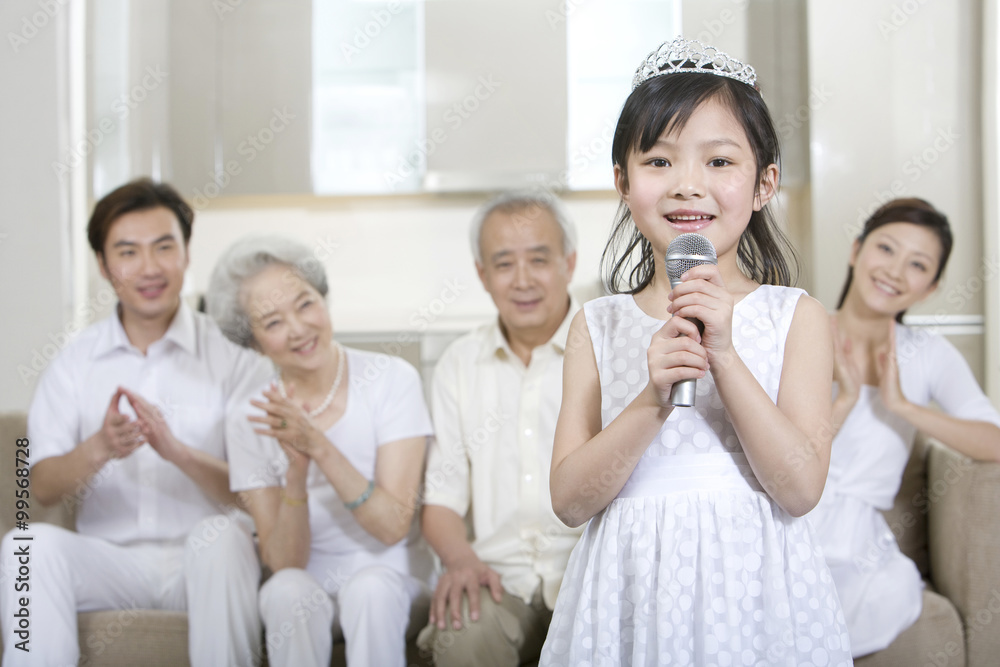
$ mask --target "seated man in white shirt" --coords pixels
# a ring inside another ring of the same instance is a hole
[[[118,300],[115,314],[83,330],[61,352],[41,376],[28,414],[32,500],[46,506],[62,501],[77,503],[77,533],[40,523],[4,537],[0,565],[8,576],[16,568],[15,545],[31,544],[30,643],[20,636],[13,617],[14,595],[6,589],[2,597],[3,665],[76,665],[80,656],[76,612],[113,609],[163,609],[189,612],[189,655],[193,666],[255,665],[259,660],[261,630],[256,605],[260,571],[251,533],[242,522],[236,497],[230,492],[224,440],[227,400],[270,376],[268,366],[260,357],[229,342],[208,318],[184,305],[181,295],[194,212],[171,186],[142,179],[121,186],[97,203],[87,229],[102,275],[110,281]]]
[[[538,657],[569,555],[582,529],[568,529],[550,508],[549,475],[554,433],[561,401],[563,354],[570,322],[578,307],[567,292],[575,265],[575,229],[556,199],[543,193],[507,193],[487,203],[472,222],[471,241],[480,280],[498,308],[498,320],[456,340],[437,362],[432,385],[432,412],[437,437],[429,452],[421,530],[444,566],[433,597],[429,623],[417,641],[422,649],[432,651],[436,665],[517,665]]]

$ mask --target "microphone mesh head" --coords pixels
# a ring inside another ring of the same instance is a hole
[[[686,233],[678,236],[669,244],[666,256],[666,270],[672,287],[681,282],[680,276],[693,267],[705,264],[717,264],[717,253],[711,242],[705,237],[696,233]]]

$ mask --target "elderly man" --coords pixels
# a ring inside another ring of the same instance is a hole
[[[81,332],[58,354],[41,378],[27,417],[31,454],[31,497],[39,503],[78,502],[77,533],[47,524],[31,524],[30,531],[4,537],[0,563],[8,574],[15,568],[15,545],[31,544],[30,610],[33,634],[21,633],[14,622],[12,590],[2,591],[4,665],[76,665],[79,659],[77,611],[144,608],[188,611],[190,663],[210,667],[256,664],[260,653],[260,623],[256,607],[260,568],[249,527],[240,524],[238,511],[220,517],[220,509],[237,505],[229,486],[224,439],[225,415],[229,401],[271,375],[262,358],[229,342],[206,316],[191,310],[181,299],[194,213],[172,187],[142,179],[123,185],[97,203],[87,229],[102,275],[110,281],[118,300],[116,313]]]
[[[429,625],[419,634],[419,647],[432,651],[437,665],[517,665],[539,654],[568,557],[581,531],[567,528],[553,513],[548,484],[554,432],[561,401],[563,355],[571,319],[577,308],[567,291],[575,265],[575,230],[556,198],[541,193],[508,193],[489,201],[478,213],[471,226],[471,243],[480,280],[497,307],[499,319],[455,341],[438,361],[432,385],[432,412],[438,439],[431,447],[426,474],[422,530],[444,567],[433,598]]]

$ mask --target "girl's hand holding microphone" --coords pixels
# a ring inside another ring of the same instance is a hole
[[[702,343],[702,337],[695,322],[673,315],[652,337],[647,352],[647,361],[649,380],[646,389],[661,408],[672,408],[671,397],[671,389],[674,384],[682,380],[703,378],[709,368],[708,352]]]
[[[703,332],[699,338],[706,352],[709,363],[721,364],[735,352],[732,341],[732,324],[734,300],[723,282],[717,264],[703,264],[690,269],[682,275],[682,281],[673,288],[670,296],[671,302],[667,309],[675,319],[679,317],[689,321],[696,320],[702,324]]]

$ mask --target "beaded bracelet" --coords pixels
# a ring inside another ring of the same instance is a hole
[[[344,502],[344,506],[349,510],[353,510],[359,507],[369,499],[375,487],[374,481],[370,480],[367,487],[361,495],[353,501],[349,502]]]

